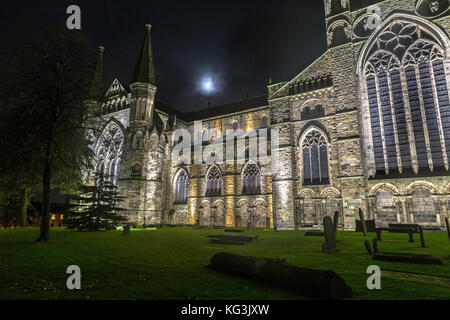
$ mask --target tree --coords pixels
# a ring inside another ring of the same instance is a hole
[[[21,185],[38,189],[43,195],[40,234],[37,241],[48,241],[50,228],[50,190],[57,187],[65,191],[72,190],[81,180],[84,172],[91,168],[92,158],[88,130],[85,126],[87,119],[98,116],[85,109],[83,102],[88,96],[89,87],[94,68],[95,56],[89,41],[81,32],[55,28],[47,29],[33,35],[28,40],[21,38],[21,44],[12,46],[6,54],[8,63],[5,79],[0,83],[1,128],[8,138],[0,140],[1,151],[4,155],[0,161],[0,177],[7,177],[7,181],[19,181]]]
[[[75,229],[79,231],[89,231],[114,230],[117,226],[122,225],[127,221],[126,217],[121,214],[125,209],[121,208],[120,203],[124,201],[124,197],[120,196],[115,185],[102,175],[97,175],[95,185],[79,185],[77,194],[69,196],[70,201],[64,214],[64,223],[68,229]]]

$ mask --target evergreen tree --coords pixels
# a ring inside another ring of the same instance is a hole
[[[69,229],[81,231],[115,230],[116,226],[123,225],[128,220],[121,213],[126,209],[120,208],[120,203],[124,201],[124,197],[120,196],[117,191],[117,187],[107,178],[102,175],[97,175],[95,185],[89,185],[79,184],[77,195],[69,195],[70,200],[64,215],[64,223]]]

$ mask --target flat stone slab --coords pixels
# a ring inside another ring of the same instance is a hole
[[[218,239],[224,241],[239,242],[250,243],[255,242],[257,241],[259,236],[257,235],[242,234],[228,233],[223,233],[225,234],[213,235],[209,235],[208,238],[213,239]]]
[[[305,236],[323,237],[325,237],[325,233],[323,232],[307,232],[306,231]]]
[[[444,263],[441,259],[431,256],[432,255],[416,254],[394,253],[385,252],[381,253],[374,254],[373,259],[378,260],[386,261],[399,262],[419,264],[444,265]]]
[[[241,229],[225,229],[224,233],[225,232],[234,233],[242,233],[245,231]]]
[[[284,289],[309,297],[329,299],[338,299],[352,296],[352,289],[346,285],[345,280],[331,270],[318,270],[298,267],[288,264],[285,259],[276,259],[256,257],[221,252],[212,257],[208,268],[221,272],[245,278],[250,278],[255,280],[259,283],[263,283],[272,287]]]
[[[245,245],[250,244],[247,242],[234,241],[228,240],[224,240],[215,238],[211,238],[210,241],[215,244],[235,245]]]

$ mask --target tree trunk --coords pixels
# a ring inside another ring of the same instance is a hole
[[[30,198],[31,190],[28,188],[23,188],[25,189],[21,190],[22,196],[21,200],[22,202],[21,210],[19,220],[19,225],[22,227],[27,227],[28,225],[28,219],[27,210],[31,199]]]
[[[51,181],[51,166],[50,162],[51,148],[51,143],[49,143],[47,147],[47,152],[44,165],[43,180],[43,200],[41,212],[41,216],[40,235],[36,242],[44,241],[49,242],[50,224],[50,203]]]

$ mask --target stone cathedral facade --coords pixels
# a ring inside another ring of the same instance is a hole
[[[193,113],[182,113],[159,103],[154,70],[149,26],[140,52],[131,83],[127,86],[116,79],[107,90],[101,90],[103,49],[100,53],[90,98],[85,104],[102,112],[104,121],[98,124],[99,132],[94,146],[96,171],[105,173],[127,198],[125,205],[131,225],[177,224],[213,226],[251,226],[284,230],[306,227],[320,227],[324,216],[340,212],[344,229],[354,228],[358,209],[362,209],[367,219],[374,219],[379,226],[389,223],[416,223],[432,228],[443,226],[450,210],[450,56],[448,0],[324,0],[328,50],[292,80],[269,85],[267,96]],[[204,151],[216,139],[225,135],[227,130],[276,130],[279,134],[279,165],[272,165],[270,151],[265,161],[234,161],[210,165],[174,163],[172,157],[174,130],[182,128],[194,134],[195,121],[202,121],[200,144],[191,146]]]

